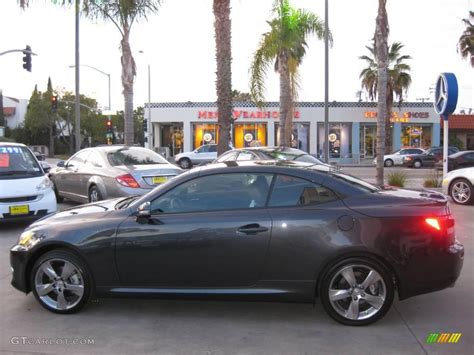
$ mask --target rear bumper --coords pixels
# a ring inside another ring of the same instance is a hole
[[[457,241],[446,248],[437,250],[432,252],[421,252],[413,256],[407,263],[403,270],[399,270],[398,274],[399,298],[402,300],[414,296],[444,289],[449,287],[453,287],[460,274],[463,265],[464,255],[464,246]]]

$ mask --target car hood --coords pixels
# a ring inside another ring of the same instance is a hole
[[[42,183],[44,179],[48,179],[46,176],[42,175],[40,176],[30,177],[15,179],[0,179],[0,198],[6,198],[23,196],[38,195],[40,192],[35,188]]]
[[[54,224],[77,224],[94,218],[95,220],[104,218],[112,212],[115,211],[115,205],[124,198],[115,198],[117,199],[106,200],[74,207],[46,216],[32,224],[29,228],[33,228],[45,226],[50,226]]]

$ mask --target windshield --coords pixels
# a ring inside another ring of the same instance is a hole
[[[28,148],[20,146],[0,146],[0,179],[13,179],[29,177],[34,177],[43,175],[43,172],[36,159]]]
[[[360,191],[365,192],[377,192],[381,189],[367,182],[356,177],[338,172],[334,172],[333,171],[332,176],[352,185],[354,187],[358,188]]]
[[[163,164],[167,164],[166,160],[158,154],[149,149],[136,147],[131,147],[129,148],[123,148],[113,152],[108,152],[107,157],[109,162],[112,166],[129,165],[144,165]]]
[[[292,161],[296,161],[315,164],[325,164],[315,157],[303,151],[295,149],[290,150],[281,151],[279,150],[271,150],[273,151],[265,150],[261,152],[266,155],[271,159],[280,160]]]

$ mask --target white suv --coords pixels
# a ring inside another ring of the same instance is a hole
[[[181,168],[186,169],[190,168],[194,165],[198,165],[204,163],[209,163],[213,161],[217,158],[217,144],[207,144],[199,147],[191,152],[180,153],[175,156],[175,161]],[[230,146],[229,149],[233,149]]]

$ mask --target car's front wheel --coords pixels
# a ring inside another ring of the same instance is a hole
[[[414,168],[421,168],[422,166],[422,162],[419,160],[415,160],[413,164]]]
[[[455,179],[450,186],[449,193],[452,199],[457,203],[462,205],[466,205],[470,204],[474,202],[474,193],[472,184],[468,181],[464,179]]]
[[[191,168],[192,164],[190,159],[186,158],[183,158],[178,161],[178,165],[183,169],[187,169]]]
[[[53,189],[56,199],[56,201],[59,203],[63,202],[64,198],[61,196],[60,195],[56,185],[52,179]]]
[[[80,310],[87,302],[91,293],[91,279],[84,264],[81,259],[71,252],[64,250],[53,250],[40,257],[34,264],[31,275],[31,288],[36,298],[42,306],[52,312],[64,314],[74,313]]]
[[[375,322],[384,316],[389,309],[393,301],[394,295],[394,287],[391,276],[384,267],[373,261],[362,258],[350,258],[339,262],[330,268],[323,276],[320,286],[319,294],[323,305],[327,313],[335,320],[343,324],[356,326],[369,324]]]
[[[394,164],[393,160],[389,159],[385,160],[385,164],[384,162],[385,167],[392,167]]]
[[[88,198],[89,202],[96,202],[102,200],[102,196],[100,192],[100,191],[96,185],[92,185],[89,189],[89,194]]]

